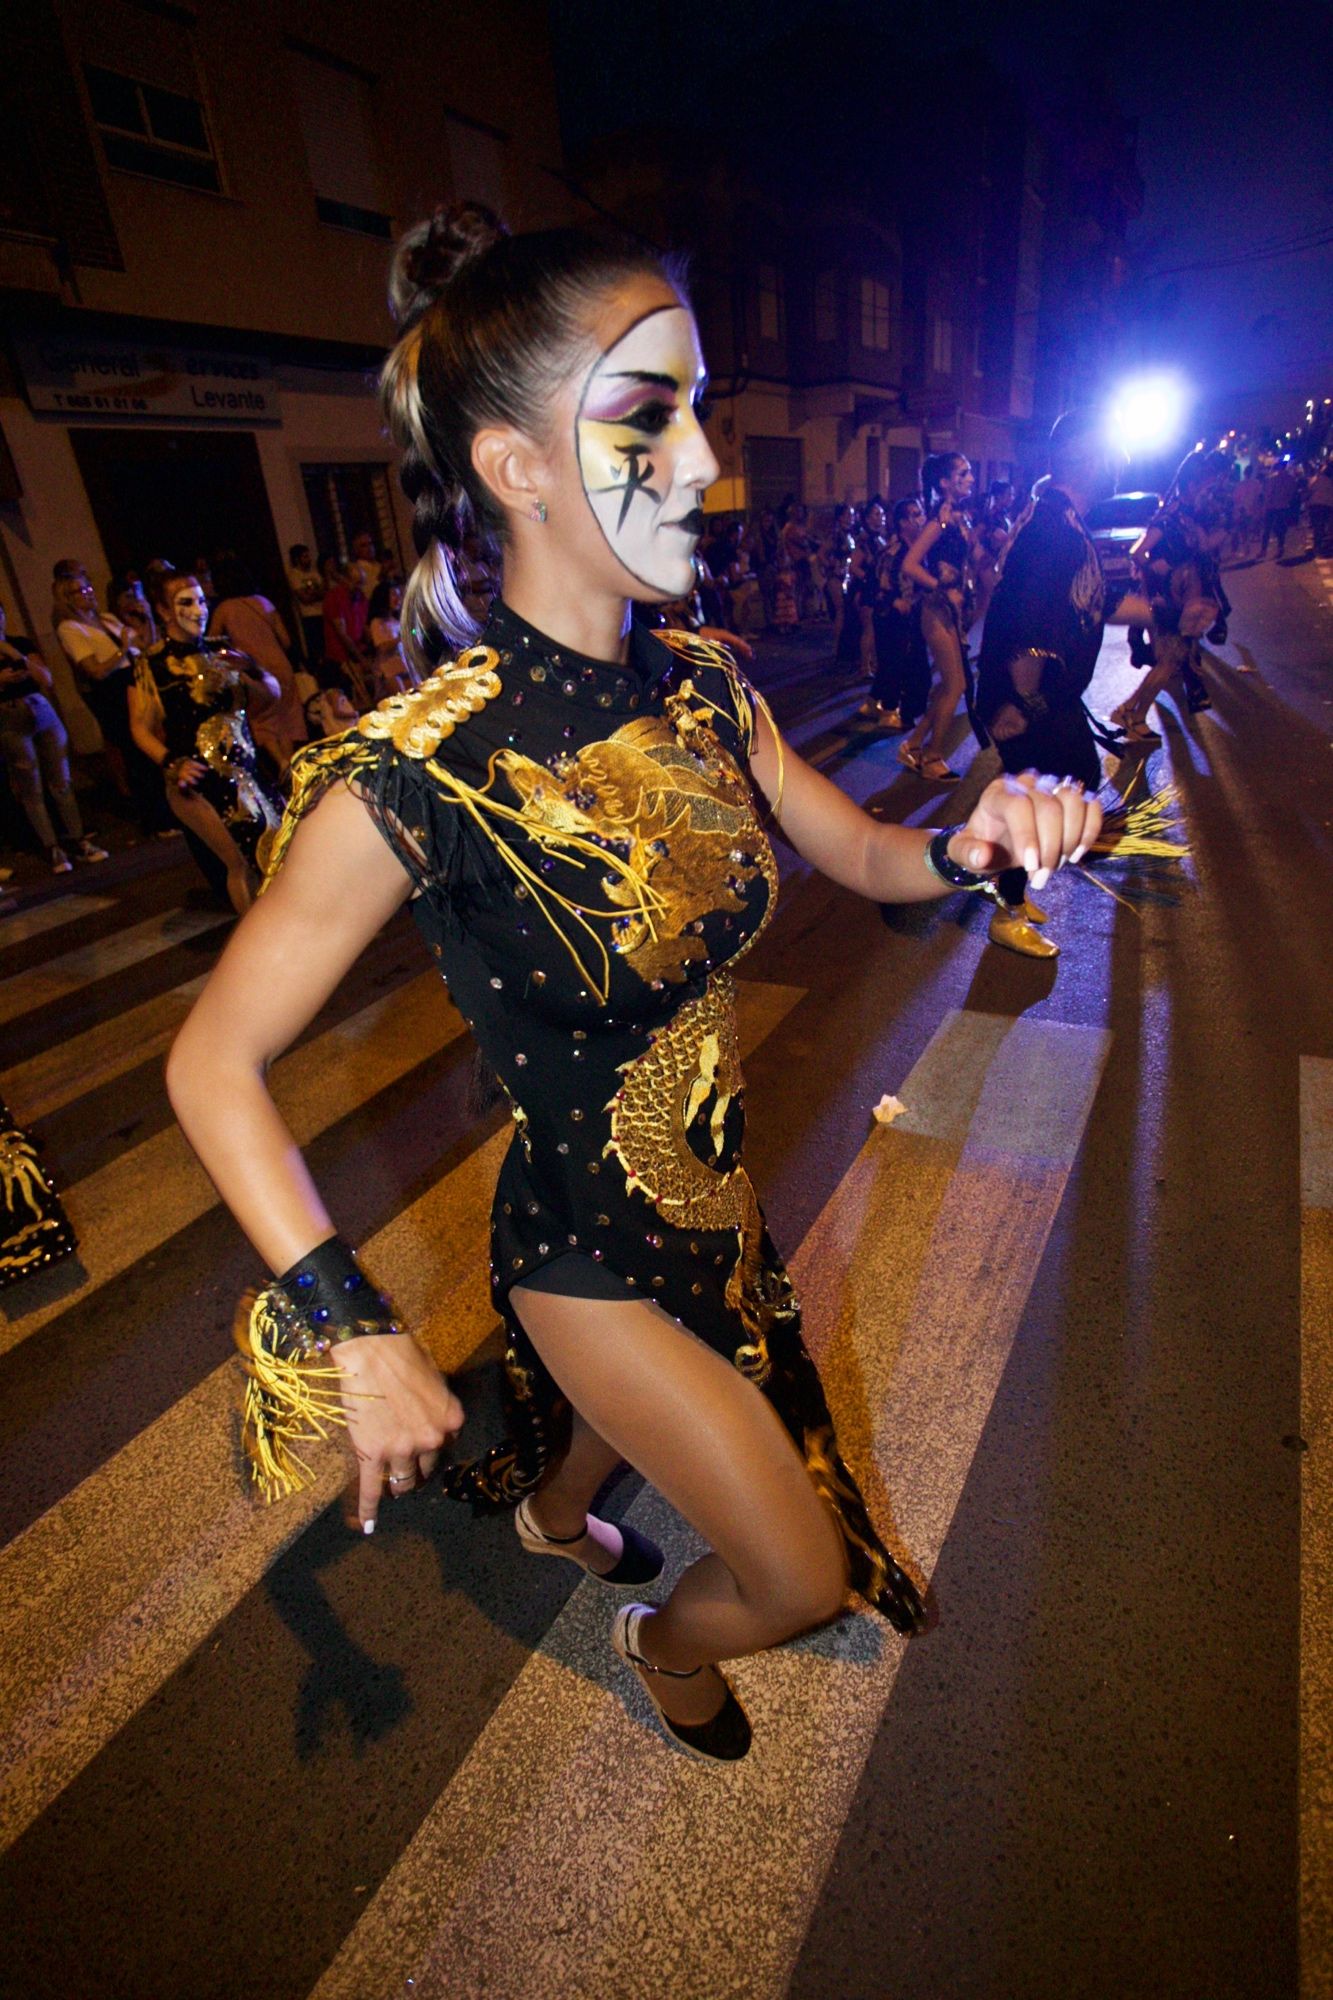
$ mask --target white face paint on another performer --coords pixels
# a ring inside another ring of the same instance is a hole
[[[719,467],[701,426],[698,408],[706,378],[694,317],[688,309],[679,304],[653,309],[630,325],[598,359],[584,384],[575,425],[575,450],[584,491],[607,544],[629,575],[656,598],[670,600],[688,595],[694,583],[693,556],[704,526],[702,495],[718,476]]]
[[[197,644],[204,634],[208,623],[209,611],[208,602],[201,585],[192,578],[174,584],[166,598],[166,625],[169,636],[177,640]]]

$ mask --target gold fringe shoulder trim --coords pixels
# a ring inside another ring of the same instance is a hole
[[[676,628],[666,627],[656,631],[653,635],[685,661],[698,668],[710,668],[724,676],[728,686],[732,707],[730,718],[739,729],[747,759],[753,752],[757,730],[757,718],[762,715],[773,735],[777,749],[778,769],[777,792],[770,809],[775,820],[780,812],[784,782],[784,743],[766,700],[741,670],[731,650],[725,645]]]

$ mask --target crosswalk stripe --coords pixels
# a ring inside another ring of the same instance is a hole
[[[1333,1990],[1333,1485],[1328,1458],[1333,1449],[1333,1059],[1305,1058],[1301,1064],[1301,1394],[1300,1693],[1299,1779],[1301,2000],[1321,2000]]]
[[[220,911],[197,912],[173,908],[52,959],[41,965],[0,980],[0,1024],[65,998],[94,982],[114,975],[146,959],[233,920]]]
[[[20,910],[0,919],[0,951],[18,945],[66,924],[86,918],[113,906],[114,898],[72,894],[53,898],[29,910]]]
[[[234,1449],[235,1371],[227,1361],[0,1553],[0,1846],[8,1846],[155,1691],[337,1494],[346,1476],[344,1453],[335,1442],[308,1455],[317,1480],[310,1490],[270,1509],[257,1507],[243,1486]],[[457,1371],[495,1326],[487,1278],[487,1221],[496,1175],[511,1134],[506,1126],[445,1174],[363,1246],[367,1266],[391,1283],[397,1305],[445,1370]],[[800,988],[744,981],[738,987],[741,1045],[746,1052],[759,1045],[803,996]],[[152,1495],[154,1525],[151,1538],[141,1532],[146,1495]]]
[[[416,2000],[486,1991],[526,2000],[561,1991],[660,2000],[665,1993],[765,2000],[784,1991],[895,1678],[905,1643],[870,1617],[851,1618],[794,1646],[736,1664],[735,1680],[756,1725],[756,1745],[741,1770],[702,1772],[665,1752],[635,1696],[632,1721],[609,1685],[605,1603],[588,1583],[577,1589],[314,1990],[313,2000],[376,2000],[411,1988]],[[926,1575],[934,1569],[1054,1220],[1108,1054],[1110,1035],[1088,1027],[951,1014],[900,1093],[914,1115],[871,1137],[808,1235],[791,1267],[807,1302],[807,1332],[859,1472],[871,1470],[856,1447],[857,1431],[872,1434],[877,1455],[871,1502]],[[631,1517],[679,1551],[682,1537],[659,1498],[645,1492]]]
[[[203,973],[38,1054],[0,1074],[0,1094],[20,1124],[29,1124],[55,1111],[88,1092],[164,1054],[210,975]]]
[[[0,1325],[0,1354],[10,1350],[216,1205],[216,1191],[177,1126],[171,1125],[74,1185],[64,1199],[78,1238],[82,1284],[14,1322]],[[299,1145],[305,1144],[465,1031],[463,1020],[446,997],[439,976],[427,971],[287,1054],[273,1069],[271,1093]]]

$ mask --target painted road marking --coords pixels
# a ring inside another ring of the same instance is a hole
[[[197,977],[43,1051],[0,1075],[0,1094],[20,1124],[34,1122],[128,1071],[165,1054],[210,974],[201,972]]]
[[[72,950],[27,971],[0,980],[0,1024],[50,1004],[174,946],[233,921],[230,915],[215,911],[203,913],[176,909],[154,916],[138,924]]]
[[[53,898],[29,910],[21,910],[0,919],[0,950],[8,949],[66,924],[86,918],[114,905],[115,898],[72,894]]]
[[[1333,1059],[1303,1058],[1300,1075],[1301,1147],[1301,1438],[1301,1615],[1299,1771],[1301,2000],[1324,2000],[1333,1990],[1333,1471],[1329,1465],[1333,1449]]]
[[[156,1691],[339,1492],[347,1478],[345,1455],[336,1443],[309,1454],[316,1485],[292,1500],[267,1508],[256,1505],[242,1481],[234,1449],[235,1369],[226,1361],[0,1553],[0,1847],[11,1843]],[[369,1268],[391,1273],[395,1302],[445,1370],[459,1369],[492,1331],[496,1318],[489,1298],[487,1224],[495,1177],[511,1136],[507,1126],[443,1176],[363,1246]],[[741,1050],[752,1052],[804,996],[802,988],[742,980],[737,985]],[[143,1533],[143,1494],[154,1495],[153,1533]]]
[[[867,1615],[790,1648],[736,1664],[734,1677],[757,1726],[755,1746],[741,1771],[704,1771],[666,1753],[633,1691],[635,1720],[622,1707],[623,1676],[609,1667],[606,1600],[580,1584],[316,1987],[313,2000],[376,2000],[411,1989],[418,2000],[485,1991],[532,2000],[560,1991],[658,2000],[668,1992],[726,2000],[773,2000],[785,1990],[897,1673],[905,1642]],[[864,1473],[858,1433],[885,1453],[866,1485],[924,1575],[936,1563],[1069,1177],[1109,1051],[1110,1034],[1090,1028],[951,1012],[900,1093],[913,1115],[871,1137],[805,1240],[792,1266],[843,1438]],[[663,1503],[646,1491],[632,1517],[681,1546]],[[707,1893],[671,1893],[687,1865],[708,1876]],[[551,1855],[560,1855],[558,1893],[552,1889]]]
[[[0,1324],[0,1354],[16,1346],[217,1205],[216,1191],[178,1127],[173,1124],[75,1184],[63,1199],[78,1239],[79,1263],[87,1275],[82,1285],[10,1324]],[[427,971],[284,1056],[273,1070],[272,1093],[299,1146],[307,1143],[466,1030],[436,974]]]

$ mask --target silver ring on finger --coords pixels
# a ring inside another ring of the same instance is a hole
[[[388,1477],[388,1484],[395,1485],[414,1483],[417,1476],[415,1469],[407,1472],[389,1472]]]

